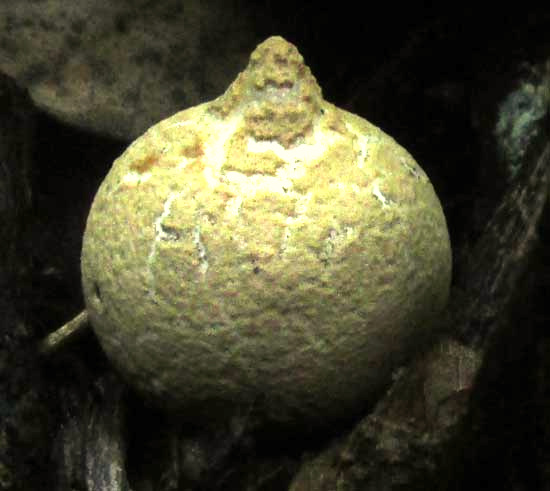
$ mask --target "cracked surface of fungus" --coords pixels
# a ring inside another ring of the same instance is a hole
[[[405,149],[371,123],[325,101],[314,77],[295,47],[280,37],[271,37],[256,48],[247,67],[220,98],[182,111],[150,128],[117,159],[99,189],[88,218],[82,253],[82,279],[87,308],[95,332],[110,360],[134,387],[160,404],[182,408],[198,417],[215,418],[220,409],[254,403],[267,421],[280,423],[303,422],[314,427],[358,413],[429,330],[447,301],[451,272],[451,250],[443,211],[427,176]]]

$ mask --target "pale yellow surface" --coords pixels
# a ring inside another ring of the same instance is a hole
[[[385,133],[361,118],[323,101],[319,87],[294,46],[275,36],[262,43],[252,55],[249,66],[219,99],[181,112],[157,124],[135,141],[115,163],[98,191],[88,219],[82,254],[83,285],[90,319],[106,354],[132,385],[152,399],[207,419],[219,417],[229,407],[254,403],[267,421],[318,426],[358,413],[418,342],[429,336],[432,323],[447,301],[451,271],[451,251],[443,212],[427,176],[409,154]]]

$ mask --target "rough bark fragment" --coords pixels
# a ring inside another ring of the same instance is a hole
[[[125,387],[113,377],[103,377],[95,383],[93,390],[87,387],[79,392],[74,389],[64,397],[64,410],[68,417],[65,424],[59,429],[54,446],[57,465],[57,476],[56,491],[64,491],[79,489],[90,491],[126,491],[130,489],[126,476],[126,463],[124,427],[125,423],[123,395]]]
[[[468,298],[460,312],[461,320],[456,333],[470,345],[481,346],[497,325],[495,321],[499,314],[507,305],[514,291],[515,283],[523,271],[537,239],[537,230],[542,212],[546,203],[550,176],[550,145],[543,140],[536,143],[536,151],[530,162],[524,162],[525,169],[518,182],[513,184],[487,224],[486,230],[478,242],[469,250],[463,251],[463,256],[467,263],[464,277],[468,279]]]

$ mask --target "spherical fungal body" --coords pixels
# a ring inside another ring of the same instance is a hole
[[[178,113],[150,128],[116,160],[96,195],[87,223],[82,252],[82,276],[87,309],[94,329],[108,357],[131,384],[154,401],[213,417],[225,407],[256,404],[267,422],[325,424],[358,412],[390,378],[392,372],[428,332],[447,301],[451,270],[451,254],[446,224],[440,203],[425,173],[406,150],[374,125],[323,100],[321,90],[295,47],[280,37],[270,38],[256,48],[247,67],[220,98]]]

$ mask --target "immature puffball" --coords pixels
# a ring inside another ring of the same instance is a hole
[[[227,409],[255,403],[265,423],[324,425],[360,412],[429,331],[447,302],[451,273],[451,252],[446,224],[440,203],[425,173],[404,149],[374,125],[323,100],[318,84],[295,47],[280,37],[271,37],[256,48],[247,67],[220,98],[180,112],[152,127],[117,159],[100,187],[89,215],[82,249],[82,278],[87,310],[92,326],[107,356],[130,384],[157,404],[180,408],[183,413],[206,419],[221,418]]]

